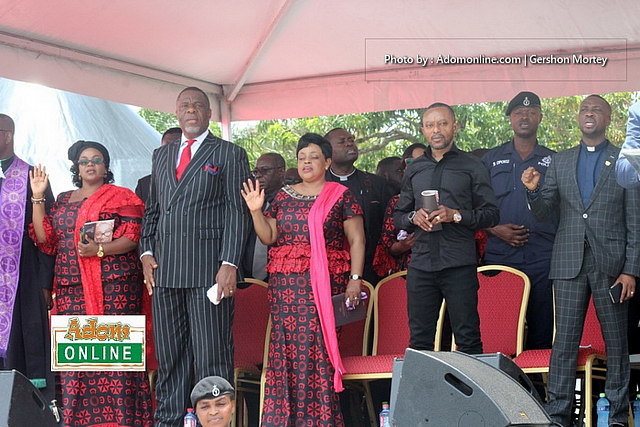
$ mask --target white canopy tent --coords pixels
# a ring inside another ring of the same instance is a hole
[[[16,125],[14,140],[14,148],[17,155],[32,165],[40,163],[47,167],[54,195],[73,188],[70,170],[71,163],[67,156],[68,148],[79,139],[97,141],[106,146],[112,159],[110,167],[114,174],[116,184],[134,189],[138,179],[150,172],[152,151],[160,145],[160,134],[148,124],[129,106],[99,99],[53,89],[42,86],[0,78],[0,111],[12,117]]]
[[[510,99],[517,91],[529,89],[544,97],[640,90],[640,8],[635,0],[573,2],[569,0],[512,1],[488,0],[481,1],[380,0],[358,1],[334,0],[135,0],[4,0],[0,5],[0,75],[114,101],[172,112],[177,93],[187,85],[197,85],[213,96],[214,120],[220,121],[226,130],[230,121],[298,117],[423,107],[435,101],[459,104]],[[437,64],[438,56],[471,57],[485,63],[465,65]],[[414,64],[385,63],[385,55],[413,57]],[[577,63],[581,56],[607,58],[607,65]],[[531,55],[554,62],[568,58],[570,64],[535,64]],[[434,59],[425,67],[416,64],[416,54]],[[508,65],[514,56],[528,61]]]

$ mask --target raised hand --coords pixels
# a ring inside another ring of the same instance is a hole
[[[48,175],[46,172],[46,167],[42,166],[39,164],[32,169],[29,173],[30,179],[30,183],[34,199],[43,197],[48,185]]]
[[[254,212],[259,211],[261,212],[265,201],[265,197],[264,190],[261,190],[259,181],[254,181],[250,179],[243,183],[243,189],[240,191],[250,211]]]
[[[524,170],[522,175],[521,180],[527,189],[531,191],[535,190],[538,186],[540,179],[540,173],[532,166]]]

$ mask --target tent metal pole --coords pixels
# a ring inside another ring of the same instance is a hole
[[[219,103],[221,123],[222,134],[222,138],[228,141],[232,141],[231,124],[231,104],[223,98],[221,98]]]

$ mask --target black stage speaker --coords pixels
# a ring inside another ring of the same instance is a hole
[[[543,403],[538,392],[528,376],[509,358],[500,352],[496,353],[473,355],[476,358],[507,374],[525,388],[539,403]],[[402,368],[404,359],[400,358],[394,359],[390,399],[390,415],[393,417],[395,406],[395,401],[397,397],[398,389],[402,375]]]
[[[498,427],[519,426],[523,427],[550,426],[551,422],[540,404],[525,388],[507,374],[472,356],[457,352],[433,352],[408,349],[405,354],[395,407],[393,411],[392,424],[398,427]]]
[[[503,354],[498,352],[499,353],[492,353],[486,354],[474,355],[472,356],[500,370],[508,375],[516,381],[540,403],[543,403],[539,394],[530,379],[513,360]]]
[[[11,371],[0,371],[0,427],[58,427],[55,418],[48,404],[35,386],[25,377],[18,371],[13,370]]]

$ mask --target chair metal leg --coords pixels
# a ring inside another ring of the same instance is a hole
[[[368,411],[371,427],[378,427],[377,417],[371,392],[369,381],[363,381],[363,385],[365,390],[365,394],[366,404]]]
[[[592,383],[593,380],[591,375],[590,368],[585,373],[584,383],[583,390],[584,397],[583,399],[584,403],[585,423],[585,427],[592,427],[594,426],[592,414],[593,414]]]
[[[243,427],[244,409],[244,399],[242,391],[236,391],[235,402],[235,411],[234,415],[232,419],[231,427]]]

